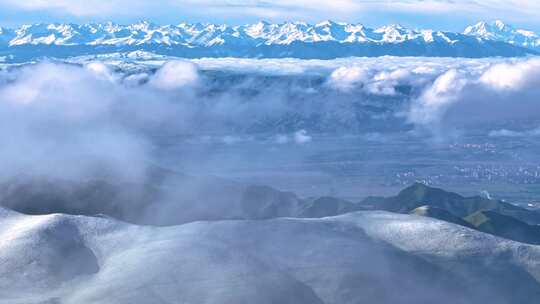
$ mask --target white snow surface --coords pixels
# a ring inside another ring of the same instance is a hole
[[[502,20],[497,20],[492,22],[480,22],[474,25],[469,26],[465,29],[464,34],[477,37],[488,40],[505,42],[511,44],[533,49],[540,49],[540,36],[533,31],[521,29],[517,29],[510,25],[506,24]]]
[[[429,262],[458,275],[467,269],[468,263],[503,258],[504,264],[529,274],[536,282],[540,281],[540,247],[505,240],[449,223],[423,217],[382,212],[360,212],[320,219],[297,219],[287,218],[263,221],[228,221],[200,222],[168,227],[135,226],[107,218],[63,215],[58,214],[38,216],[23,215],[0,208],[0,303],[277,303],[356,303],[374,296],[361,290],[357,292],[347,285],[362,277],[378,284],[385,290],[398,282],[413,295],[423,286],[403,264],[400,258],[420,258],[416,263]]]
[[[315,24],[300,22],[270,23],[262,21],[254,24],[234,25],[201,23],[170,25],[159,25],[144,21],[132,24],[122,25],[110,22],[106,23],[69,24],[55,23],[28,24],[15,28],[0,28],[0,44],[5,43],[10,46],[33,45],[63,45],[70,46],[77,45],[132,46],[153,44],[171,46],[208,47],[223,45],[254,46],[267,45],[287,45],[300,42],[308,43],[316,42],[363,43],[400,43],[406,41],[413,41],[425,43],[447,43],[451,44],[465,36],[474,36],[488,40],[502,41],[525,47],[536,49],[540,46],[540,38],[536,33],[522,29],[516,29],[499,21],[491,22],[481,22],[467,27],[463,34],[450,32],[416,29],[409,29],[397,24],[392,24],[376,28],[370,28],[360,24],[326,21]]]

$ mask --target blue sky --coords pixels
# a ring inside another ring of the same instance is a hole
[[[337,21],[360,22],[370,26],[375,26],[391,23],[397,23],[416,28],[430,28],[446,30],[462,30],[464,26],[482,20],[500,19],[516,26],[540,31],[540,1],[536,0],[0,0],[0,24],[4,26],[14,26],[24,23],[51,22],[94,22],[111,21],[126,23],[142,20],[147,20],[160,24],[186,22],[209,22],[235,24],[254,22],[262,19],[272,21],[299,20],[313,22],[329,19]]]

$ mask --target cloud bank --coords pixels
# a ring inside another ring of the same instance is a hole
[[[192,60],[203,70],[220,70],[235,73],[250,73],[259,75],[320,77],[324,79],[325,87],[334,90],[334,94],[366,102],[377,100],[378,105],[392,107],[397,99],[402,107],[394,108],[397,116],[404,115],[409,122],[418,128],[443,132],[450,129],[493,124],[499,126],[514,120],[540,123],[540,115],[536,114],[539,106],[537,96],[540,96],[540,59],[534,57],[522,59],[479,59],[423,58],[405,58],[385,57],[383,58],[356,58],[325,61],[319,60],[264,60],[240,59],[235,61],[214,59]],[[334,102],[329,98],[326,103],[338,107],[338,97],[334,96]],[[314,91],[319,92],[324,88],[318,87]]]
[[[78,176],[94,174],[96,169],[107,169],[110,174],[119,174],[126,179],[137,178],[143,174],[145,163],[150,161],[149,150],[151,146],[144,134],[145,129],[165,125],[182,126],[174,121],[183,117],[178,114],[179,108],[170,106],[171,90],[182,90],[192,85],[194,69],[192,64],[186,63],[171,62],[158,71],[146,86],[132,87],[122,84],[122,76],[113,72],[106,65],[99,63],[92,63],[82,66],[52,63],[42,63],[17,69],[4,76],[4,82],[0,87],[0,119],[5,127],[0,130],[0,144],[3,148],[0,154],[0,164],[4,169],[2,175],[9,175],[31,173],[39,175],[52,175],[60,177]],[[183,99],[184,94],[174,95]],[[169,75],[173,69],[175,76]]]
[[[455,124],[462,126],[474,126],[480,124],[499,125],[512,121],[527,121],[537,122],[540,117],[537,113],[540,90],[540,60],[536,58],[521,60],[511,60],[506,62],[492,63],[480,69],[463,67],[459,69],[452,69],[437,77],[435,81],[413,102],[409,116],[410,121],[416,124],[429,127],[435,124],[448,126]]]
[[[156,139],[183,136],[208,137],[211,144],[240,145],[247,141],[264,139],[268,145],[304,144],[316,141],[316,133],[347,134],[351,133],[370,134],[416,129],[433,136],[441,137],[458,130],[481,133],[492,136],[537,136],[540,119],[539,105],[540,87],[540,58],[475,60],[403,58],[386,57],[367,59],[342,59],[330,61],[272,60],[203,60],[162,62],[154,72],[154,66],[139,66],[136,73],[122,70],[108,62],[86,62],[82,64],[42,63],[4,69],[0,74],[0,119],[5,127],[0,130],[0,164],[5,175],[30,173],[62,176],[94,174],[97,168],[107,168],[111,173],[136,178],[144,172],[145,164],[153,161]]]

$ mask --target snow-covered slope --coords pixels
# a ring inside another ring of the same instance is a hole
[[[510,25],[505,24],[502,20],[497,20],[492,22],[480,22],[474,25],[469,26],[465,29],[464,34],[481,38],[486,40],[503,42],[535,50],[540,50],[540,36],[533,31],[521,29],[517,29]]]
[[[285,303],[473,303],[480,300],[491,303],[535,303],[540,293],[540,248],[504,240],[455,225],[427,218],[381,212],[359,212],[336,217],[312,220],[298,219],[279,219],[263,221],[227,221],[203,222],[160,228],[129,225],[105,218],[59,215],[27,216],[0,208],[0,303]]]
[[[66,57],[100,53],[141,50],[154,52],[159,54],[193,58],[204,57],[233,57],[276,58],[290,57],[303,58],[318,58],[322,59],[355,56],[379,56],[383,55],[416,56],[484,57],[489,56],[522,56],[535,52],[507,42],[503,39],[494,39],[490,36],[475,37],[472,29],[465,34],[428,30],[412,30],[393,24],[374,29],[360,24],[339,23],[326,21],[314,25],[301,22],[289,22],[274,24],[263,22],[239,26],[199,23],[191,24],[183,23],[176,25],[158,25],[147,22],[123,25],[113,23],[91,24],[40,24],[24,25],[16,29],[0,28],[0,49],[5,49],[0,54],[10,55],[19,61],[34,59],[38,57]]]

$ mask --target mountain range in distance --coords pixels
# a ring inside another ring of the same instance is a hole
[[[467,27],[463,33],[429,30],[410,29],[394,24],[376,28],[370,28],[360,24],[356,24],[327,21],[313,25],[302,22],[289,22],[274,24],[262,21],[258,23],[238,26],[202,23],[170,25],[157,25],[146,21],[127,25],[121,25],[113,23],[85,24],[60,24],[56,23],[24,25],[17,28],[0,28],[0,61],[9,62],[22,62],[46,57],[59,58],[134,51],[141,50],[161,55],[189,58],[218,57],[328,59],[356,56],[374,57],[387,55],[400,56],[461,57],[475,58],[499,56],[504,57],[528,56],[540,54],[540,36],[532,31],[517,29],[499,20],[490,23],[482,22]]]

